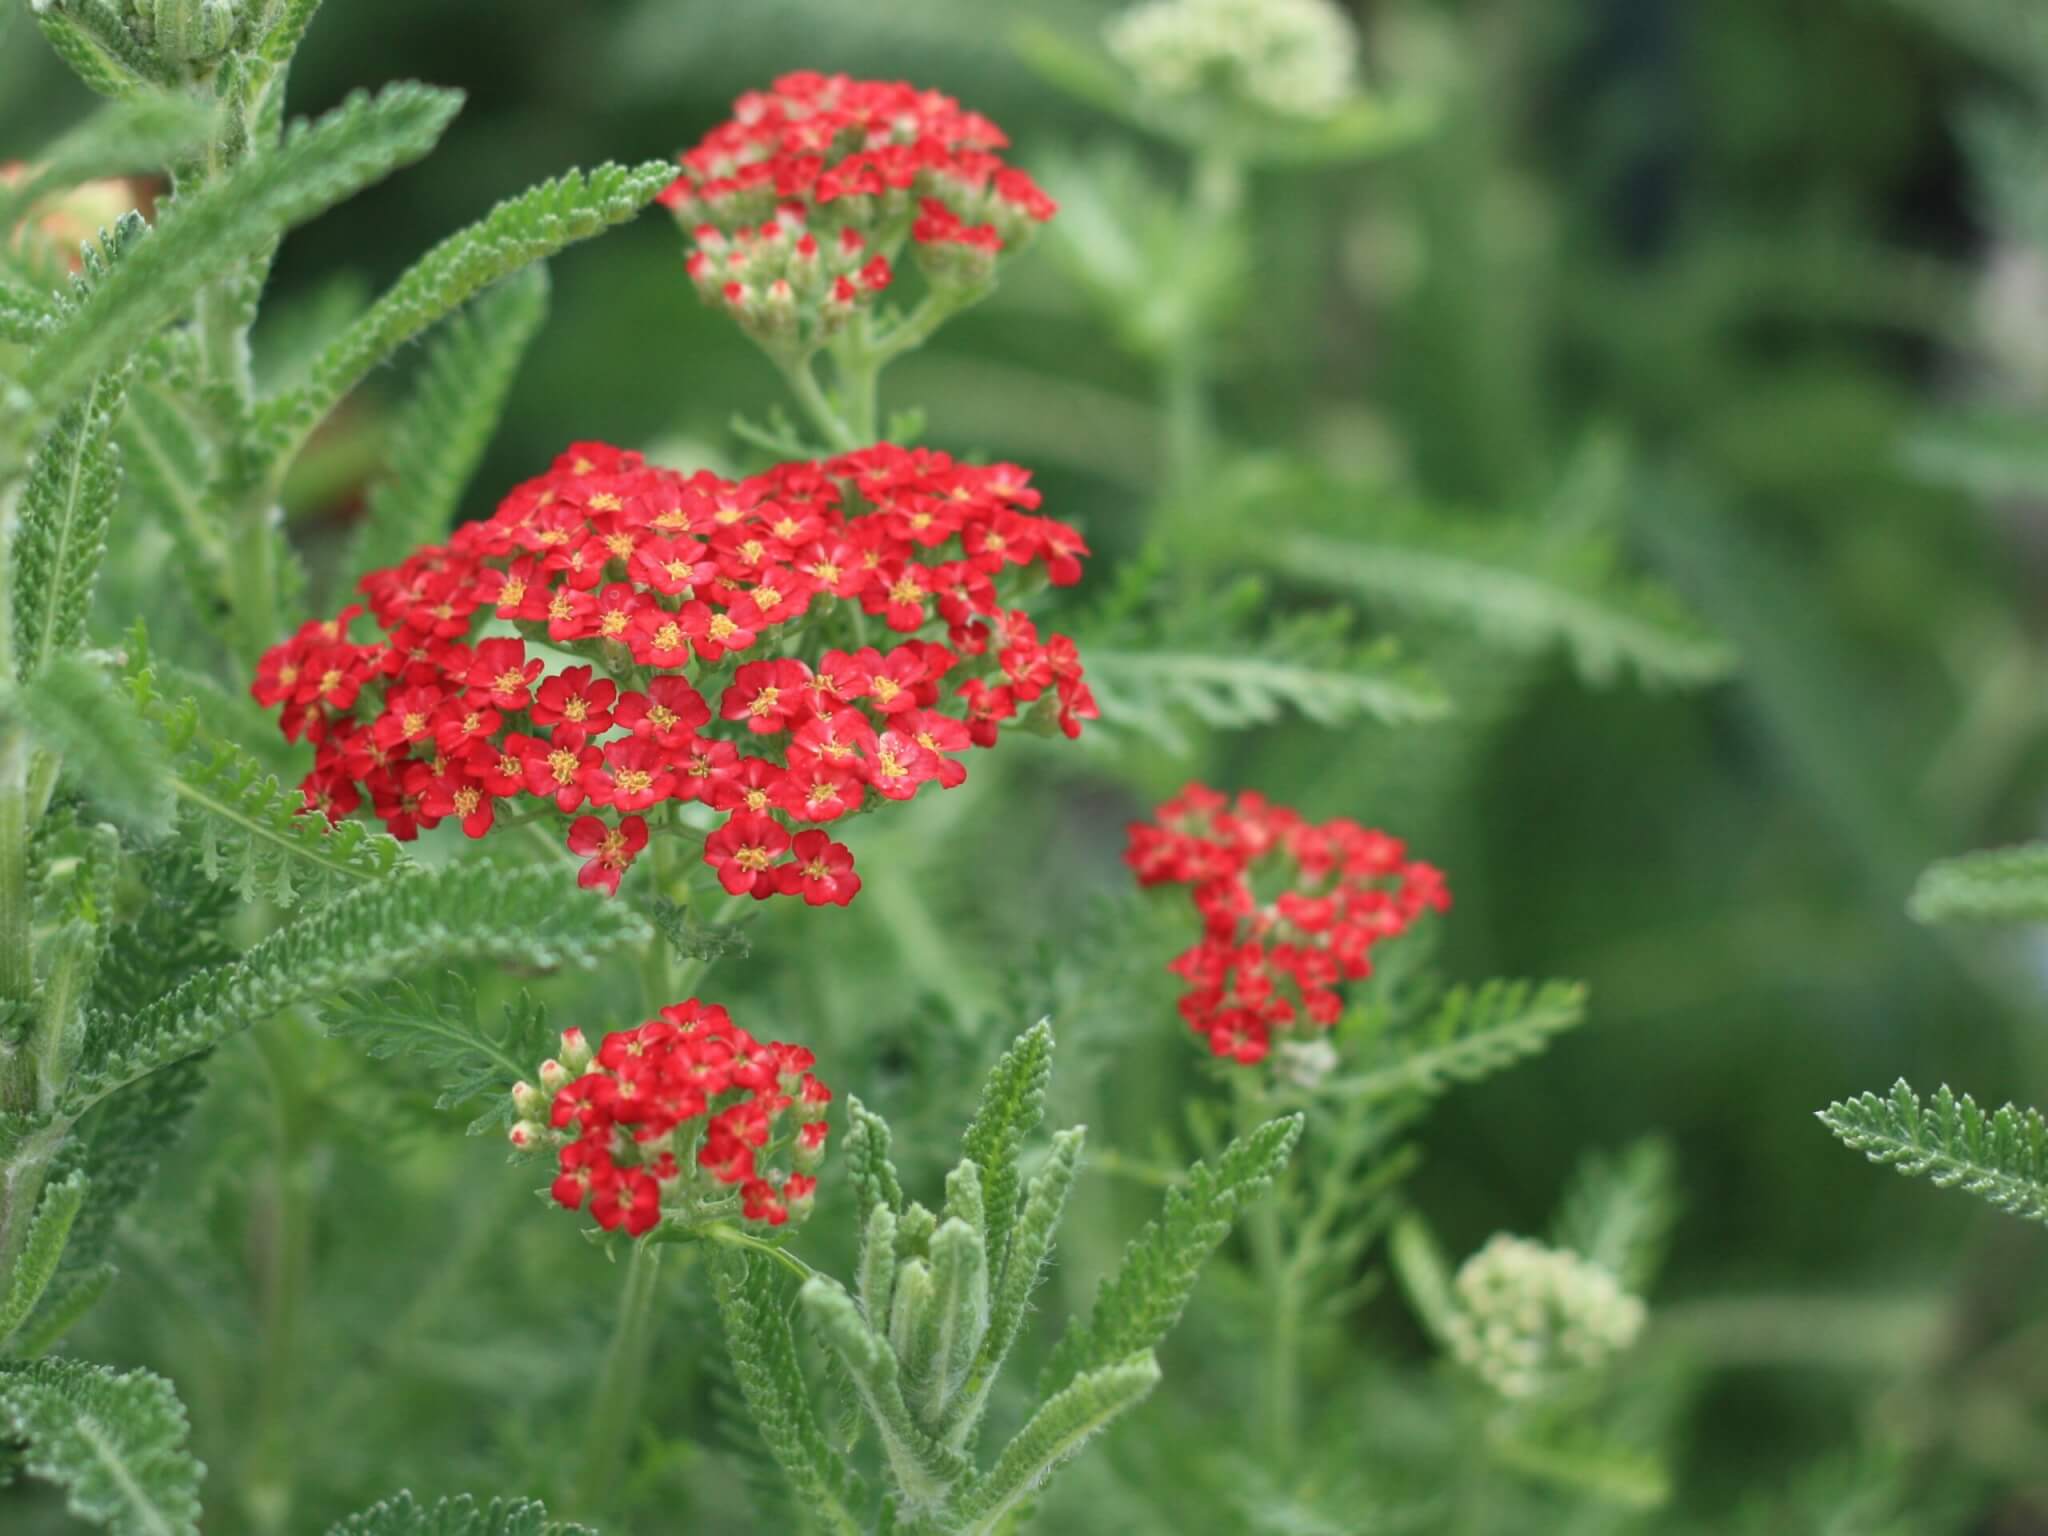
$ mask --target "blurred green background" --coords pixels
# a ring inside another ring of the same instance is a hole
[[[1425,502],[1480,528],[1551,503],[1575,465],[1625,455],[1614,515],[1634,560],[1674,587],[1740,658],[1730,681],[1694,692],[1588,687],[1557,657],[1499,662],[1452,631],[1409,632],[1464,711],[1447,725],[1328,730],[1304,722],[1198,737],[1188,753],[1108,737],[1095,751],[1030,750],[959,805],[925,807],[886,846],[914,871],[918,910],[948,934],[946,954],[899,923],[910,877],[877,878],[825,953],[833,974],[748,985],[847,1044],[826,1075],[909,1120],[956,1104],[984,1042],[936,1029],[948,1007],[1020,1021],[1062,988],[1043,957],[1084,951],[1096,893],[1114,900],[1120,824],[1185,777],[1356,816],[1407,835],[1458,895],[1441,958],[1452,973],[1584,977],[1595,1021],[1543,1058],[1453,1100],[1422,1131],[1416,1196],[1453,1252],[1542,1223],[1577,1155],[1664,1129],[1674,1142],[1687,1205],[1656,1302],[1658,1336],[1695,1371],[1680,1413],[1679,1494],[1656,1528],[1814,1530],[1792,1490],[1902,1464],[1912,1487],[1961,1522],[1842,1529],[2048,1531],[2048,1236],[1844,1154],[1813,1110],[1898,1077],[2048,1102],[2048,956],[2033,940],[1953,940],[1903,915],[1912,878],[1930,857],[2038,832],[2048,783],[2042,500],[1973,494],[1943,449],[1957,412],[2035,404],[2048,353],[2048,274],[2038,255],[1992,215],[1957,131],[1984,100],[2023,99],[2000,35],[1868,0],[1471,0],[1360,13],[1401,45],[1367,54],[1367,73],[1431,84],[1438,128],[1410,150],[1359,165],[1259,175],[1250,279],[1215,358],[1219,433],[1244,473],[1157,496],[1162,429],[1154,369],[1117,342],[1053,239],[893,375],[890,401],[929,406],[929,441],[1034,465],[1051,511],[1086,528],[1099,575],[1154,541],[1186,582],[1235,573],[1243,528],[1341,535],[1363,512],[1348,498]],[[78,1347],[169,1371],[192,1403],[220,1530],[310,1529],[389,1487],[484,1488],[557,1449],[612,1296],[592,1256],[534,1211],[493,1148],[464,1142],[407,1091],[403,1071],[277,1029],[223,1053],[198,1130],[129,1240],[122,1287]],[[709,128],[737,93],[791,67],[841,69],[939,86],[1002,123],[1056,198],[1062,169],[1135,140],[1026,69],[1008,27],[1030,18],[1086,39],[1107,8],[1045,0],[334,0],[292,84],[295,111],[321,110],[355,87],[415,76],[470,93],[440,152],[290,240],[281,292],[303,307],[372,290],[493,201],[567,164],[668,155]],[[718,464],[735,410],[757,415],[779,395],[773,372],[723,316],[699,304],[657,213],[553,262],[555,301],[480,482],[478,506],[580,436]],[[1066,997],[1068,1073],[1110,1070],[1129,1097],[1075,1082],[1111,1145],[1147,1135],[1140,1107],[1170,1102],[1191,1056],[1153,984],[1151,1013],[1136,1019]],[[294,494],[293,517],[317,557],[376,461],[380,403],[401,397],[398,371],[361,397]],[[646,1463],[647,1529],[730,1529],[733,1472],[679,1439]],[[0,61],[0,159],[87,106],[28,30]],[[262,1303],[280,1264],[318,1275],[280,1367]],[[702,1401],[712,1331],[671,1325],[664,1392]],[[1420,1357],[1421,1339],[1390,1294],[1352,1323],[1391,1359]],[[318,1195],[311,1229],[270,1244],[279,1210]],[[756,965],[809,941],[765,919]],[[1318,1425],[1335,1443],[1374,1441],[1370,1418]],[[1099,1191],[1105,1261],[1128,1225]],[[1183,173],[1158,145],[1136,151],[1165,179]]]

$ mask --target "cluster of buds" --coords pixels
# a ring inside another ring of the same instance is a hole
[[[1356,95],[1357,36],[1352,20],[1331,0],[1148,0],[1115,17],[1106,30],[1106,45],[1150,96],[1174,102],[1215,92],[1275,117],[1316,119],[1331,116]]]
[[[731,117],[680,157],[681,173],[661,198],[695,242],[688,269],[703,296],[726,307],[763,341],[804,349],[824,342],[889,286],[906,240],[934,288],[969,294],[988,285],[1000,254],[1017,247],[1056,207],[1028,175],[1000,158],[1008,140],[994,124],[939,92],[804,71],[783,76],[767,91],[741,96]]]
[[[601,1229],[641,1236],[665,1220],[689,1227],[732,1218],[775,1228],[808,1217],[825,1148],[830,1091],[810,1073],[815,1057],[804,1047],[759,1041],[732,1023],[725,1008],[691,1000],[662,1009],[658,1018],[606,1036],[594,1054],[580,1029],[563,1032],[560,1057],[540,1064],[538,1084],[520,1083],[512,1091],[517,1118],[509,1137],[518,1150],[555,1149],[559,1171],[550,1190],[556,1202],[573,1211],[587,1207]]]
[[[1277,1039],[1316,1040],[1342,1016],[1341,985],[1370,975],[1372,947],[1405,931],[1425,910],[1447,911],[1451,897],[1438,869],[1407,858],[1401,841],[1343,818],[1318,825],[1252,791],[1231,799],[1199,784],[1160,806],[1155,822],[1132,825],[1126,858],[1144,887],[1170,883],[1189,885],[1205,927],[1200,941],[1173,961],[1170,968],[1190,984],[1180,1004],[1184,1019],[1215,1055],[1248,1065],[1265,1060]]]
[[[691,803],[724,816],[702,846],[728,893],[844,905],[860,888],[850,853],[821,827],[879,802],[909,800],[928,782],[951,788],[967,776],[957,753],[993,744],[1011,719],[1075,735],[1096,710],[1071,639],[1041,635],[1016,601],[1026,584],[1077,582],[1087,548],[1073,528],[1035,513],[1040,497],[1015,465],[962,465],[941,452],[882,445],[821,462],[787,463],[740,482],[655,468],[630,452],[584,443],[508,496],[495,514],[360,584],[382,639],[358,644],[349,634],[363,607],[309,624],[263,657],[251,692],[280,713],[284,735],[316,744],[306,800],[335,820],[365,804],[403,840],[450,817],[472,838],[492,830],[500,802],[524,796],[535,814],[568,818],[567,846],[586,859],[581,883],[613,892],[655,828],[680,826]]]
[[[117,27],[127,35],[126,45],[116,44],[117,58],[134,51],[191,80],[206,80],[213,75],[231,49],[254,41],[251,34],[272,23],[272,6],[244,0],[31,0],[31,11],[91,12],[84,24],[91,32],[107,32]]]
[[[1646,1321],[1646,1308],[1606,1268],[1571,1252],[1507,1234],[1497,1234],[1461,1266],[1454,1280],[1455,1307],[1447,1324],[1447,1341],[1456,1359],[1504,1397],[1518,1400],[1536,1396],[1599,1369],[1633,1343]]]

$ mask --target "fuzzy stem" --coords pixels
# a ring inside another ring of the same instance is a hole
[[[625,1463],[630,1439],[638,1421],[646,1383],[662,1249],[658,1244],[643,1241],[632,1244],[615,1330],[585,1415],[586,1430],[572,1505],[584,1518],[593,1519],[607,1512],[611,1495]]]
[[[25,735],[18,723],[0,727],[0,1003],[24,1004],[31,994],[33,972],[30,945],[30,895],[28,884],[29,805],[28,780],[29,750]]]

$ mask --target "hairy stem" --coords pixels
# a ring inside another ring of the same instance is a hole
[[[28,886],[29,798],[28,787],[29,749],[25,734],[18,724],[0,725],[0,1004],[25,1004],[31,994],[33,974],[30,947],[30,894]]]
[[[860,439],[827,397],[818,382],[809,356],[791,356],[775,353],[775,360],[799,405],[828,446],[839,453],[861,446]]]
[[[646,1383],[662,1249],[657,1243],[635,1242],[631,1249],[615,1330],[585,1416],[586,1427],[572,1505],[583,1518],[594,1519],[606,1513],[638,1421]]]

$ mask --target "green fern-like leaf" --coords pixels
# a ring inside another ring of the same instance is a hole
[[[1461,986],[1450,989],[1419,1028],[1384,1037],[1362,1064],[1367,1070],[1326,1084],[1327,1093],[1354,1100],[1374,1100],[1409,1094],[1436,1095],[1457,1082],[1475,1081],[1543,1051],[1556,1035],[1577,1026],[1586,1018],[1586,989],[1582,983],[1563,981],[1532,982],[1496,979],[1474,987]]]
[[[71,1233],[88,1193],[89,1179],[76,1172],[44,1188],[5,1292],[0,1294],[0,1346],[4,1346],[33,1314],[60,1267]]]
[[[36,342],[57,317],[57,309],[46,296],[0,273],[0,343],[26,346]]]
[[[1587,537],[1568,542],[1515,525],[1483,529],[1464,528],[1441,517],[1378,509],[1342,538],[1300,532],[1275,540],[1267,552],[1273,569],[1305,584],[1337,590],[1419,616],[1470,625],[1505,649],[1532,654],[1561,646],[1589,684],[1606,685],[1627,669],[1647,686],[1688,687],[1714,682],[1729,673],[1734,660],[1726,645],[1705,631],[1663,590],[1616,573],[1614,552],[1605,540]]]
[[[460,94],[398,84],[373,97],[359,94],[315,122],[295,126],[274,151],[252,158],[224,178],[172,204],[148,238],[140,240],[43,338],[24,372],[24,386],[47,406],[60,403],[93,376],[113,367],[187,310],[202,285],[267,249],[284,231],[348,197],[430,150],[460,105]]]
[[[285,457],[372,368],[496,281],[567,246],[633,217],[672,179],[673,167],[660,161],[629,169],[607,164],[585,174],[573,172],[500,204],[478,223],[443,241],[414,264],[362,317],[314,362],[304,383],[267,405],[259,423]]]
[[[154,738],[117,685],[97,666],[76,655],[59,655],[44,665],[39,673],[21,687],[20,712],[38,746],[62,760],[63,780],[87,803],[110,820],[148,837],[168,830],[174,818],[170,790]]]
[[[842,1156],[861,1209],[870,1210],[879,1203],[894,1213],[900,1213],[905,1201],[900,1179],[891,1157],[891,1134],[886,1121],[865,1107],[857,1097],[849,1097],[847,1115],[848,1130]]]
[[[1914,918],[1925,923],[1968,922],[2024,922],[2048,920],[2048,843],[2035,843],[1953,857],[1936,862],[1922,873],[1911,896],[1908,909]]]
[[[233,883],[246,902],[264,897],[283,907],[320,900],[409,867],[397,842],[357,821],[332,822],[307,808],[299,791],[286,788],[254,758],[234,744],[211,738],[202,727],[202,711],[194,700],[168,701],[160,695],[145,633],[138,627],[131,635],[128,682],[135,709],[162,731],[168,787],[186,813],[181,824],[208,879]]]
[[[113,433],[124,393],[124,380],[116,374],[99,378],[82,399],[61,413],[32,459],[12,546],[12,581],[16,670],[19,677],[30,678],[53,656],[81,644],[121,478]]]
[[[348,989],[375,984],[410,970],[473,960],[543,968],[591,964],[603,950],[648,939],[646,923],[624,906],[566,888],[558,869],[502,869],[486,861],[398,875],[350,893],[271,934],[235,963],[203,972],[132,1017],[93,1016],[79,1067],[64,1097],[67,1113],[78,1114],[123,1086],[212,1046],[290,1005],[320,1002]]]
[[[405,1056],[417,1062],[439,1087],[438,1109],[454,1109],[483,1100],[488,1109],[470,1128],[474,1133],[511,1123],[511,1086],[530,1077],[557,1046],[557,1037],[548,1025],[546,1009],[524,992],[505,1008],[502,1022],[495,1027],[484,1023],[473,988],[460,976],[448,975],[431,984],[396,982],[382,987],[341,993],[322,1007],[323,1021],[331,1034],[352,1039],[375,1060]]]
[[[713,1278],[734,1374],[756,1427],[803,1508],[830,1530],[854,1536],[863,1528],[853,1512],[856,1498],[853,1479],[818,1421],[805,1383],[788,1314],[778,1299],[777,1271],[767,1258],[726,1253],[714,1269]]]
[[[975,1536],[1000,1529],[1006,1517],[1054,1471],[1112,1421],[1145,1399],[1158,1384],[1161,1371],[1149,1350],[1108,1367],[1084,1373],[1044,1403],[1000,1455],[995,1465],[958,1499],[955,1510],[962,1530]]]
[[[25,1466],[32,1475],[63,1487],[71,1514],[121,1536],[196,1536],[202,1468],[189,1452],[186,1415],[169,1382],[142,1370],[119,1375],[106,1368],[68,1359],[46,1359],[13,1371],[0,1370],[0,1427],[26,1444]]]
[[[545,266],[536,265],[520,273],[446,324],[422,365],[420,378],[388,446],[388,476],[371,493],[365,517],[351,545],[347,566],[353,575],[398,563],[418,547],[444,539],[453,525],[463,492],[478,465],[502,411],[521,357],[546,316],[548,286]]]
[[[1818,1116],[1846,1145],[1906,1175],[1927,1177],[1939,1187],[1963,1189],[2016,1216],[2048,1222],[2048,1123],[2039,1111],[2008,1104],[1988,1114],[1968,1095],[1957,1097],[1946,1085],[1927,1103],[1902,1079],[1884,1099],[1870,1093],[1831,1105]]]
[[[1089,1372],[1103,1369],[1155,1349],[1182,1315],[1204,1264],[1226,1237],[1245,1204],[1265,1190],[1290,1157],[1302,1131],[1303,1117],[1297,1114],[1270,1121],[1228,1144],[1212,1163],[1200,1161],[1190,1169],[1184,1183],[1168,1191],[1163,1212],[1130,1243],[1118,1268],[1103,1284],[1088,1317],[1071,1321],[1040,1378],[1042,1388],[1057,1391]]]
[[[1043,1020],[1022,1035],[989,1073],[975,1114],[963,1138],[963,1151],[979,1172],[979,1191],[984,1213],[986,1251],[989,1263],[1001,1269],[1019,1212],[1023,1189],[1018,1160],[1025,1139],[1036,1129],[1043,1116],[1044,1095],[1049,1081],[1054,1043],[1050,1020]]]
[[[430,1506],[422,1506],[408,1490],[331,1526],[327,1536],[597,1536],[586,1526],[548,1520],[544,1505],[526,1499],[495,1499],[483,1506],[467,1495],[442,1500]]]

